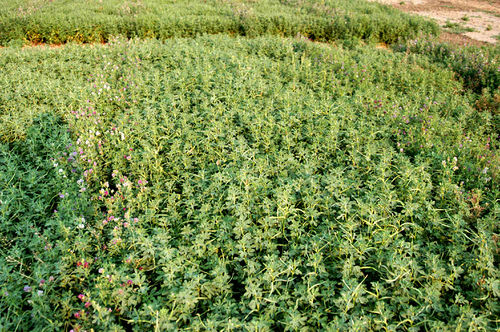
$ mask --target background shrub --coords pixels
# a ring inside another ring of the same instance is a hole
[[[420,33],[437,34],[439,29],[436,24],[415,16],[411,16],[386,6],[359,0],[323,1],[286,1],[268,0],[251,2],[231,0],[187,1],[135,0],[124,1],[112,0],[103,1],[89,0],[83,2],[38,0],[13,0],[0,9],[0,45],[6,45],[13,40],[23,40],[27,43],[40,43],[59,44],[73,41],[82,43],[107,42],[112,36],[120,35],[132,37],[165,39],[175,37],[188,37],[206,34],[228,33],[237,35],[254,36],[269,34],[284,36],[294,36],[300,34],[314,40],[323,41],[354,38],[390,43],[403,39],[411,38]]]

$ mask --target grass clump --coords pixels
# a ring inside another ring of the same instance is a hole
[[[227,33],[235,35],[255,36],[264,35],[294,36],[300,34],[314,40],[323,41],[354,38],[389,43],[416,36],[417,32],[437,34],[439,28],[436,24],[428,22],[421,18],[408,15],[391,8],[359,0],[325,1],[320,2],[307,0],[295,1],[282,1],[270,0],[249,2],[217,0],[201,1],[182,1],[136,0],[124,1],[112,0],[104,1],[90,0],[82,2],[76,7],[73,2],[40,0],[15,0],[8,3],[0,11],[0,45],[7,45],[12,42],[60,44],[73,41],[82,43],[107,42],[113,35],[122,35],[127,37],[154,38],[163,40],[174,37],[186,37],[208,34]]]
[[[458,22],[455,22],[447,21],[444,27],[448,31],[452,33],[459,34],[466,32],[471,32],[475,31],[474,28],[465,26],[462,24]]]
[[[498,184],[498,140],[494,113],[476,111],[451,72],[420,56],[356,46],[345,49],[300,40],[263,37],[253,39],[207,36],[198,38],[157,41],[113,40],[109,45],[84,48],[70,45],[59,49],[3,49],[0,61],[14,64],[0,73],[0,82],[15,76],[17,66],[34,76],[26,85],[47,84],[58,98],[45,100],[65,122],[73,140],[70,147],[64,134],[49,133],[65,142],[43,155],[43,161],[53,159],[67,176],[42,199],[42,213],[61,186],[67,187],[73,209],[54,228],[63,235],[50,240],[58,255],[38,257],[46,244],[30,233],[15,233],[30,245],[30,252],[16,250],[3,241],[1,254],[3,272],[0,282],[0,325],[6,329],[143,330],[207,329],[266,330],[327,329],[449,329],[459,326],[498,329]],[[4,160],[21,153],[24,167],[13,165],[0,183],[5,189],[16,169],[31,169],[30,157],[46,147],[35,145],[38,125],[17,139],[4,132]],[[22,113],[40,106],[28,93],[4,99],[10,105],[2,111]],[[15,232],[4,216],[16,216],[16,208],[2,205],[2,232]],[[49,64],[67,60],[81,63],[61,68],[57,76]],[[25,193],[38,190],[19,180],[21,172],[13,177]],[[92,206],[80,205],[78,195],[84,187]],[[50,179],[59,179],[59,172],[47,165]],[[2,200],[15,201],[18,194],[7,191]],[[21,262],[31,262],[30,269],[20,269]],[[84,228],[72,217],[85,218]],[[38,221],[27,218],[25,229]],[[33,146],[34,152],[24,152],[23,146]]]

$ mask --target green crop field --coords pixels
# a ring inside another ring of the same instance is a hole
[[[0,32],[9,24],[18,28],[0,36],[5,47],[0,49],[0,331],[317,331],[495,331],[500,328],[499,211],[499,47],[458,49],[449,45],[418,39],[405,29],[391,32],[390,26],[400,20],[425,32],[428,23],[385,7],[358,1],[102,1],[84,1],[75,13],[68,10],[73,1],[10,1],[0,11]],[[32,42],[68,43],[62,46],[19,47]],[[396,42],[387,49],[376,48],[372,42]],[[149,36],[148,24],[158,30]]]
[[[78,1],[76,6],[74,0],[9,0],[0,10],[0,46],[12,43],[64,43],[69,41],[86,42],[107,42],[111,36],[119,34],[129,37],[162,38],[195,36],[206,33],[226,33],[239,35],[254,36],[265,34],[277,34],[281,36],[294,36],[299,34],[315,40],[325,41],[343,38],[356,38],[387,42],[392,42],[413,37],[420,33],[437,34],[438,26],[419,17],[412,17],[390,8],[360,0],[331,0],[327,1],[305,0],[254,0],[250,1],[228,0],[180,1],[150,0],[86,0]]]

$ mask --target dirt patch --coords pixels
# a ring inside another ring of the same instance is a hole
[[[444,42],[448,42],[456,45],[465,46],[470,45],[479,46],[488,45],[489,43],[473,39],[465,35],[461,34],[442,32],[439,39]]]
[[[467,1],[463,0],[368,0],[390,5],[403,11],[427,17],[435,20],[446,32],[442,38],[452,42],[457,41],[461,44],[478,44],[474,41],[485,43],[498,43],[498,36],[500,36],[500,0],[471,0]],[[450,34],[455,34],[460,37],[455,38],[450,36]]]

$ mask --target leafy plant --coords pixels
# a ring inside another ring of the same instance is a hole
[[[345,49],[302,39],[206,36],[165,41],[114,39],[107,45],[87,47],[68,45],[62,48],[2,49],[0,80],[2,87],[3,112],[21,116],[15,137],[6,129],[0,157],[1,221],[0,327],[7,330],[208,330],[324,330],[387,329],[420,330],[467,328],[490,330],[498,329],[498,140],[495,114],[477,111],[452,72],[423,56],[383,50],[354,44]],[[22,77],[28,77],[18,89],[27,93],[11,94],[9,87]],[[42,100],[29,94],[41,86],[51,87]],[[52,116],[26,116],[50,107]]]

